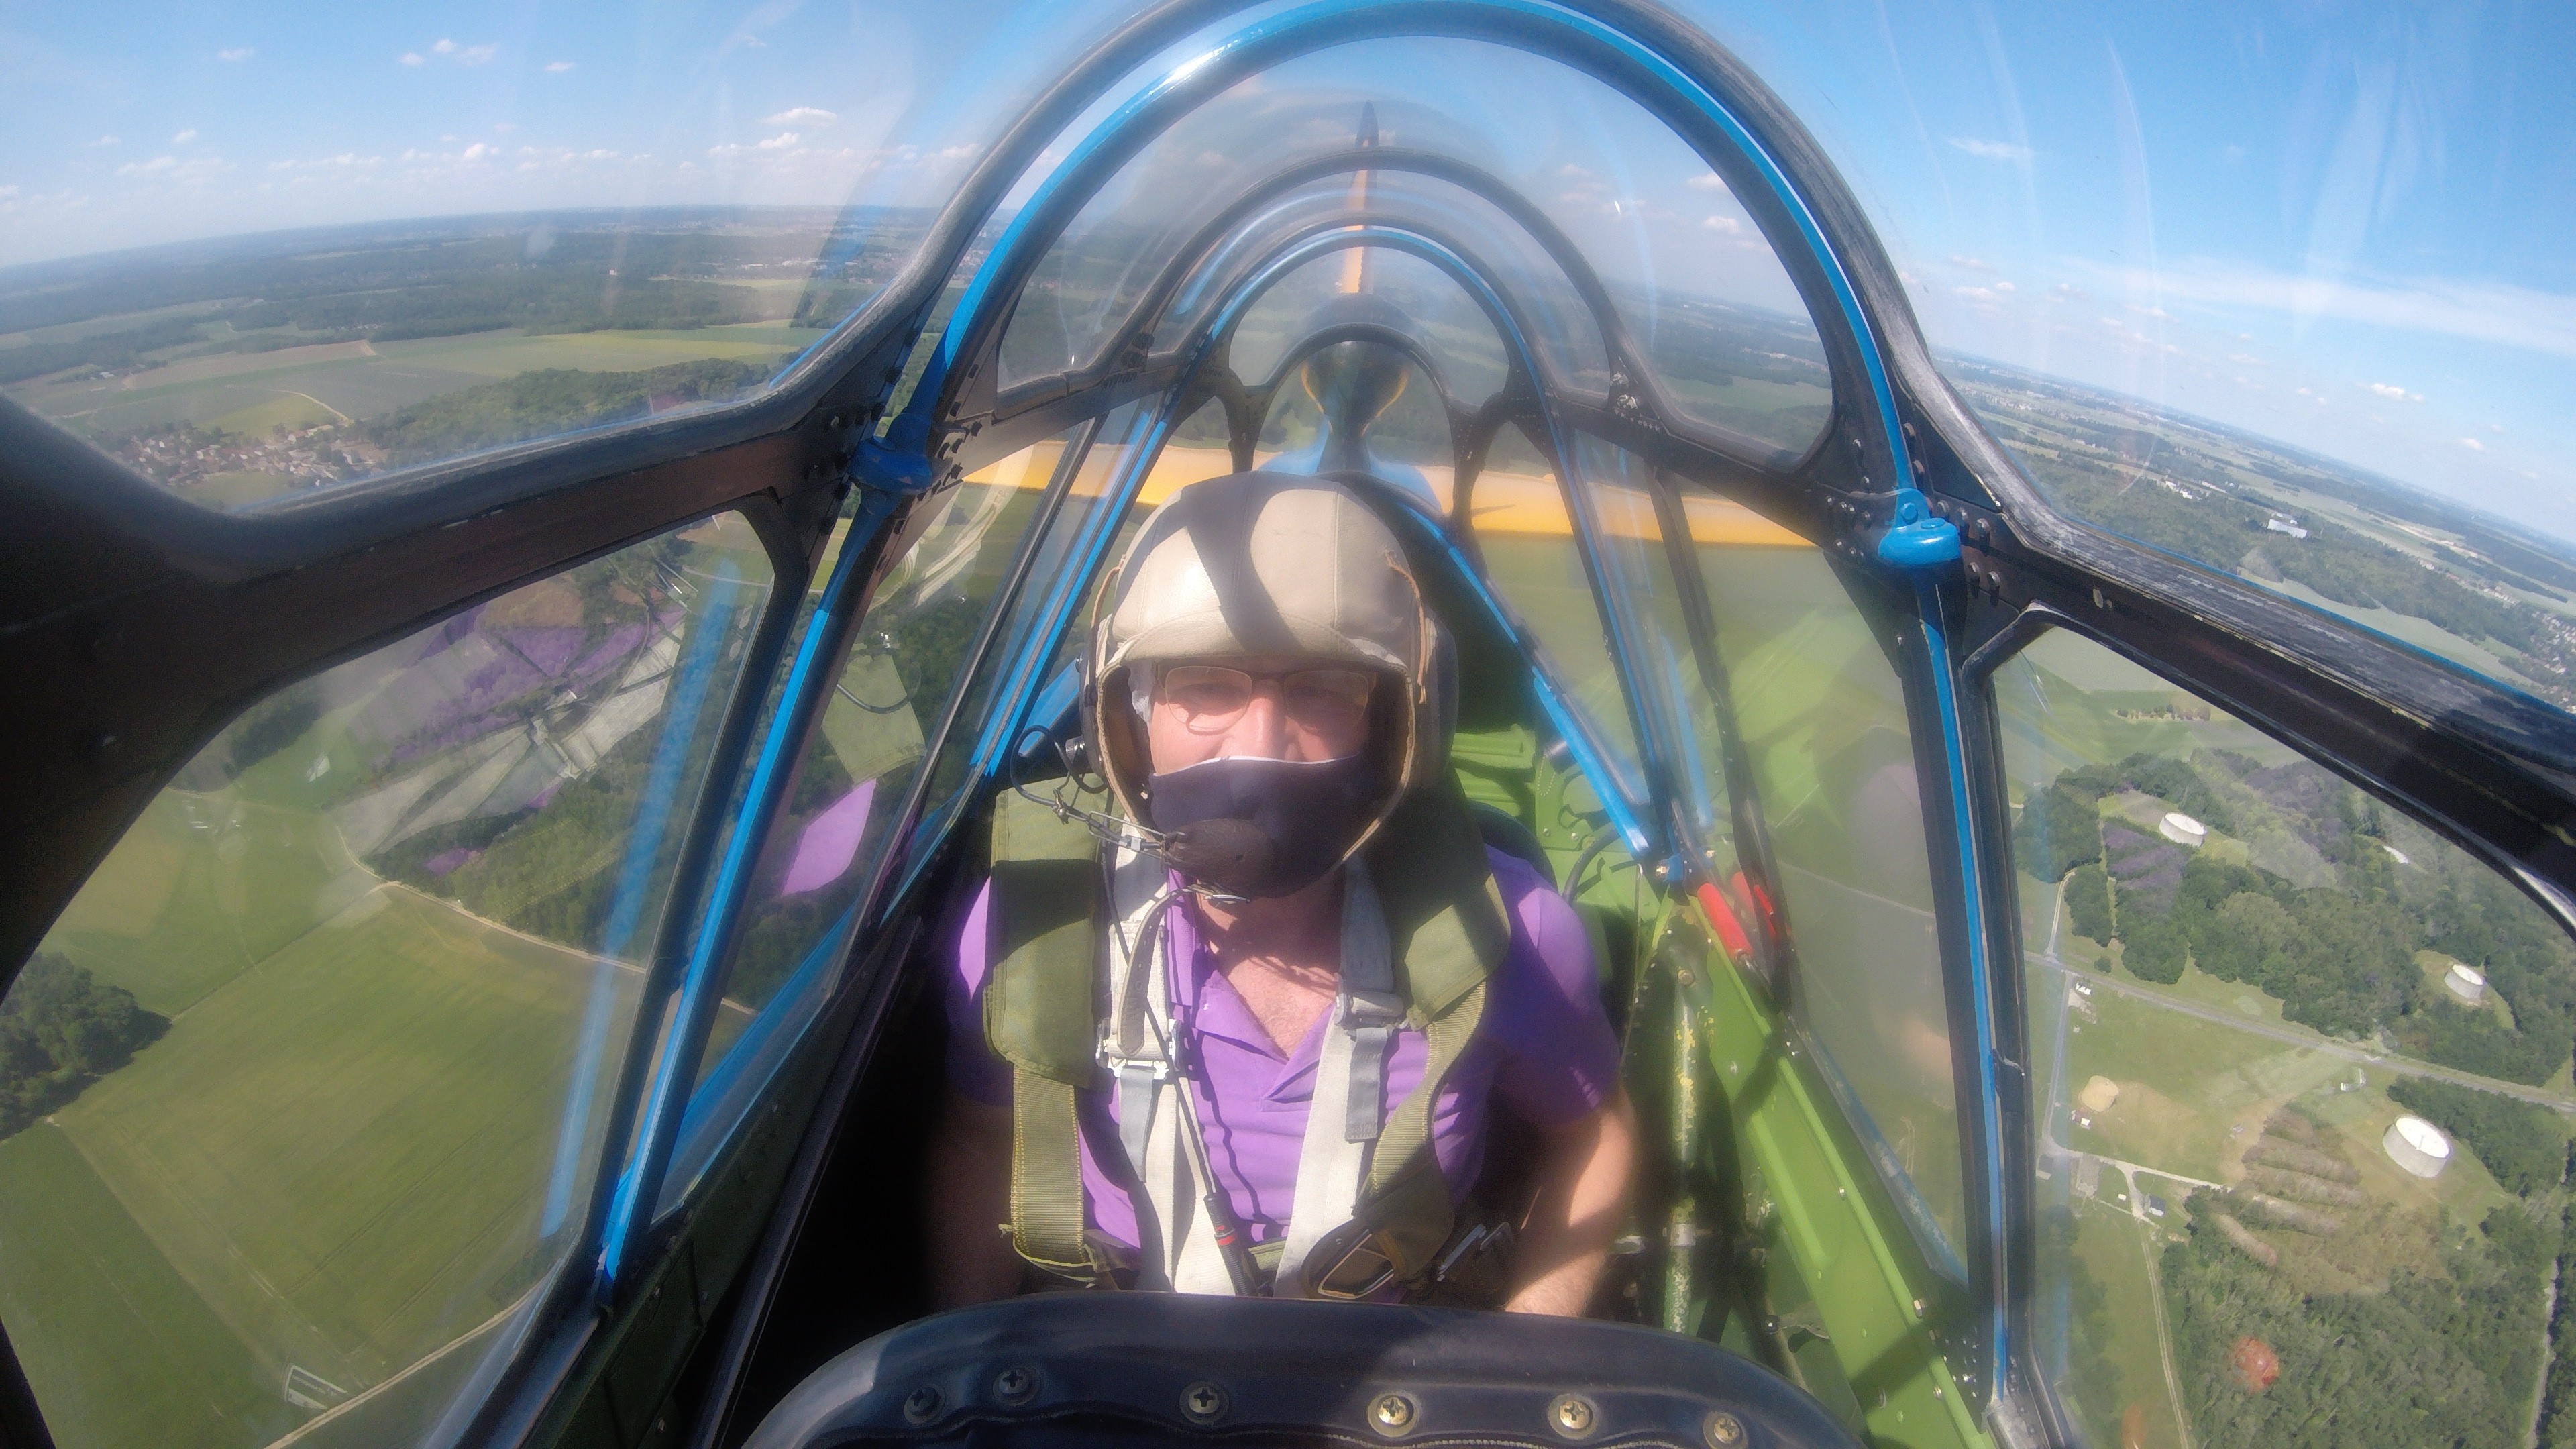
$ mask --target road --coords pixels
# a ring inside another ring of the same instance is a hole
[[[2160,1008],[2393,1073],[2440,1080],[2576,1115],[2576,1101],[2536,1089],[2512,1084],[2340,1042],[2305,1029],[2252,1019],[2221,1009],[2179,999],[2066,964],[2051,953],[2030,953],[2028,959],[2047,966],[2070,980],[2081,980],[2098,990],[2107,990]]]
[[[2080,980],[2097,993],[2105,990],[2158,1008],[2388,1072],[2445,1081],[2576,1115],[2576,1102],[2536,1090],[2339,1042],[2302,1028],[2249,1019],[2221,1009],[2187,1001],[2069,965],[2057,956],[2058,922],[2063,919],[2061,881],[2060,904],[2046,951],[2027,954],[2029,960],[2054,970],[2059,1040],[2042,1117],[2047,1148],[2068,1163],[2080,1154],[2055,1139],[2062,1113],[2067,1016],[2063,1003],[2073,982]],[[2119,1171],[2126,1186],[2129,1213],[2140,1225],[2150,1225],[2137,1175],[2143,1173],[2196,1187],[2224,1190],[2222,1186],[2148,1165],[2091,1154]],[[2178,1377],[2165,1313],[2153,1313],[2167,1392],[2185,1449],[2191,1449],[2193,1434]],[[2163,1285],[2152,1238],[2143,1235],[2139,1241],[2154,1302],[2163,1305]],[[2535,1390],[2535,1427],[2539,1395],[2546,1382],[2545,1372]],[[2553,1264],[2552,1302],[2557,1289]]]

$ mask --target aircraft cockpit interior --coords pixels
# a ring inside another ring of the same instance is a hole
[[[2338,164],[2430,186],[2422,157],[2355,161],[2359,42],[2289,22],[2231,32],[2242,75],[2195,69],[2166,21],[1944,8],[1813,24],[1654,0],[1175,0],[501,15],[216,35],[186,85],[331,71],[344,40],[423,129],[253,155],[250,120],[341,135],[282,99],[117,120],[63,176],[0,174],[0,1445],[1677,1445],[1677,1449],[2576,1442],[2566,1230],[2576,1120],[2576,532],[2524,459],[2573,356],[2556,294],[2294,277],[2193,234],[2178,182],[2230,87],[2294,89],[2309,110],[2254,110],[2225,162],[2350,121]],[[1360,744],[1245,755],[1232,797],[1187,817],[1164,708]],[[2385,368],[2541,369],[2495,420]],[[1232,973],[1260,929],[1332,943],[1321,979]],[[2294,192],[2361,258],[2350,187]],[[1932,95],[1939,71],[2011,80],[1963,111]],[[1294,826],[1361,779],[1327,851]]]

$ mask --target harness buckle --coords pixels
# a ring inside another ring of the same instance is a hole
[[[1135,1068],[1149,1068],[1152,1082],[1159,1085],[1170,1080],[1173,1074],[1172,1062],[1160,1055],[1128,1055],[1120,1052],[1105,1038],[1099,1048],[1098,1063],[1115,1078],[1125,1080],[1129,1071]]]

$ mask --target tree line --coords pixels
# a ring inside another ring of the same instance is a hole
[[[127,989],[98,982],[89,971],[58,953],[40,950],[30,958],[0,1002],[0,1137],[11,1135],[74,1100],[89,1083],[125,1064],[137,1050],[158,1039],[168,1028],[169,1019],[144,1009]]]
[[[2124,469],[2086,454],[2024,446],[2015,451],[2056,504],[2086,521],[2229,572],[2249,563],[2258,576],[2298,583],[2337,603],[2359,608],[2380,607],[2429,621],[2463,638],[2492,640],[2520,653],[2540,650],[2548,643],[2545,623],[2530,606],[2491,597],[2376,540],[2321,518],[2304,517],[2305,540],[2267,531],[2271,510],[2233,498],[2208,476],[2224,473],[2214,460],[2176,451],[2160,452],[2158,465],[2194,490],[2189,501],[2141,476],[2143,469]],[[2044,441],[2008,418],[1994,420],[2000,429],[2030,442]],[[2560,573],[2532,550],[2513,550],[2531,568]],[[2078,432],[2095,431],[2056,420]]]
[[[2171,984],[2189,964],[2223,980],[2247,983],[2282,1001],[2284,1018],[2328,1033],[2365,1039],[2385,1028],[2410,1055],[2499,1079],[2538,1085],[2566,1064],[2576,1043],[2576,956],[2551,921],[2493,872],[2440,845],[2401,871],[2376,802],[2304,763],[2264,769],[2243,756],[2203,750],[2187,761],[2149,754],[2066,771],[2028,797],[2013,834],[2017,860],[2044,882],[2063,881],[2071,926],[2096,944],[2121,943],[2121,965],[2142,980]],[[2304,886],[2270,871],[2119,829],[2130,850],[2106,855],[2101,800],[2119,791],[2136,791],[2171,802],[2221,835],[2285,828],[2333,868],[2333,884]],[[2511,1026],[2488,1007],[2457,1004],[2417,966],[2417,953],[2428,948],[2478,968],[2511,1009]]]
[[[663,407],[730,398],[767,380],[773,369],[761,364],[723,359],[702,359],[637,371],[599,372],[575,369],[541,369],[435,397],[355,424],[356,436],[386,451],[388,465],[397,466],[644,416]]]

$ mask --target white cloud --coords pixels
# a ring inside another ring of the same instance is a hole
[[[707,154],[716,157],[735,157],[757,152],[785,152],[797,147],[802,139],[800,133],[789,131],[748,145],[736,144],[722,144],[709,148]]]
[[[1961,298],[1979,311],[1992,312],[1999,310],[1999,290],[2010,290],[2007,284],[2000,288],[1981,286],[1961,286],[1951,288],[1952,293]]]
[[[475,66],[490,62],[497,54],[497,44],[462,45],[451,38],[443,37],[430,47],[431,53],[462,65]],[[418,64],[422,62],[406,54],[404,64]]]
[[[2270,366],[2268,361],[2255,355],[2239,353],[2229,355],[2228,360],[2240,365],[2261,367]]]
[[[478,142],[466,148],[460,156],[460,160],[469,162],[487,159],[497,154],[497,149],[489,144]]]
[[[0,198],[14,198],[19,194],[20,188],[15,184],[0,186]]]
[[[127,163],[117,168],[115,175],[120,176],[188,184],[201,183],[232,170],[232,165],[218,157],[200,156],[183,161],[175,156],[164,154],[144,161]]]
[[[1701,228],[1727,235],[1741,235],[1744,229],[1741,223],[1730,217],[1710,215],[1701,224]]]
[[[2383,383],[2361,383],[2357,386],[2382,398],[2394,401],[2422,402],[2422,395],[2410,392],[2402,386]]]
[[[1959,254],[1952,254],[1949,260],[1954,265],[1971,271],[1990,272],[1995,269],[1983,260],[1970,256]]]
[[[2500,435],[2504,433],[2505,429],[2501,424],[2488,424],[2488,430],[2492,433]]]
[[[185,145],[198,139],[199,133],[195,128],[188,128],[178,132],[171,137],[171,144],[178,145]]]
[[[2030,147],[2006,142],[1968,137],[1953,136],[1946,139],[1949,145],[1966,153],[1980,158],[2025,163],[2033,158],[2034,153]]]
[[[1685,184],[1688,188],[1702,190],[1726,190],[1726,185],[1722,178],[1711,172],[1705,172],[1687,179]]]
[[[542,68],[548,73],[558,74],[568,72],[575,68],[575,63],[567,60],[559,60],[550,62]]]
[[[120,138],[114,135],[102,135],[95,140],[86,144],[87,148],[100,148],[114,146],[120,144]]]
[[[1992,284],[1992,288],[1996,293],[2009,294],[2014,293],[2017,289],[2015,284],[2009,281],[1998,281]]]
[[[2475,437],[2462,437],[2456,440],[2460,446],[2472,451],[2479,452],[2486,451],[2484,443]]]
[[[254,47],[243,47],[219,49],[214,55],[219,62],[235,63],[247,60],[256,54]]]
[[[275,173],[301,173],[289,175],[289,184],[303,185],[320,175],[355,177],[383,163],[384,157],[377,155],[362,156],[352,151],[334,155],[302,160],[288,159],[271,162],[266,169]]]
[[[763,118],[764,125],[819,127],[829,126],[838,119],[836,112],[820,108],[801,106],[788,109]]]
[[[2135,314],[2166,320],[2170,320],[2170,313],[2159,307],[2130,303],[2122,303],[2124,309]]]
[[[2485,342],[2565,358],[2576,358],[2576,295],[2501,284],[2430,278],[2348,280],[2292,273],[2235,261],[2185,259],[2153,272],[2134,268],[2110,275],[2122,286],[2154,291],[2168,299],[2257,309],[2307,320],[2322,319]]]
[[[406,52],[398,58],[400,64],[412,67],[418,67],[426,64],[425,57],[416,52]]]

